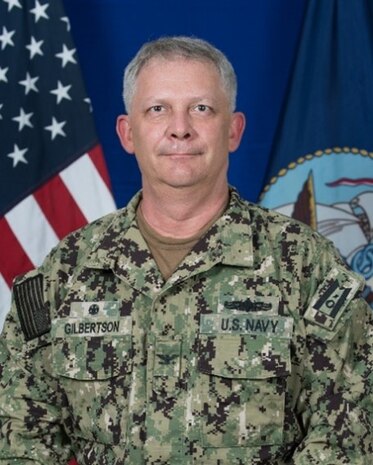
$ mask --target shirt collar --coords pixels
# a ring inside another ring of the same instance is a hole
[[[157,293],[171,286],[192,276],[206,271],[219,263],[229,266],[244,267],[251,267],[253,262],[253,254],[251,220],[250,211],[246,202],[242,199],[234,188],[230,187],[230,199],[228,207],[223,214],[210,228],[207,232],[198,242],[169,280],[165,283],[138,228],[136,221],[136,210],[141,198],[141,191],[134,196],[125,209],[118,211],[110,225],[98,236],[86,263],[86,267],[102,269],[111,269],[121,278],[125,279],[129,284],[145,293]]]

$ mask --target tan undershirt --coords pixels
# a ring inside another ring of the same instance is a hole
[[[179,239],[163,236],[158,233],[148,224],[143,215],[140,204],[136,212],[136,218],[139,229],[146,242],[163,277],[166,281],[171,276],[178,266],[199,240],[225,211],[227,204],[205,225],[193,236],[186,238]]]

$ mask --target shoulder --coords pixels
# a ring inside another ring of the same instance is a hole
[[[297,220],[278,212],[248,201],[238,196],[237,205],[242,215],[247,217],[248,224],[251,228],[253,236],[260,244],[264,243],[283,253],[303,253],[306,251],[318,255],[319,252],[324,251],[338,255],[331,241],[330,241],[307,225]]]
[[[306,320],[328,330],[334,328],[340,316],[349,314],[345,310],[354,297],[359,295],[364,285],[364,279],[349,269],[332,242],[321,235],[303,223],[279,213],[249,202],[239,198],[242,215],[248,215],[252,232],[254,263],[256,258],[258,268],[264,259],[272,263],[276,274],[290,302],[296,293],[300,296],[301,306],[299,311],[304,314]]]
[[[127,207],[105,216],[69,234],[56,245],[46,257],[41,265],[28,273],[16,277],[13,284],[13,292],[12,309],[9,315],[8,322],[13,318],[18,335],[22,329],[23,336],[26,341],[34,339],[49,333],[50,327],[51,312],[60,305],[68,291],[69,284],[79,270],[83,268],[92,252],[104,246],[109,250],[115,247],[115,241],[120,231],[124,230],[133,219],[135,207],[130,203]]]
[[[57,266],[64,270],[74,268],[86,260],[91,251],[102,246],[109,248],[114,245],[115,239],[119,234],[126,230],[134,219],[137,206],[140,196],[138,192],[126,207],[104,216],[69,234],[59,242],[46,258],[42,266],[43,272],[47,272],[53,267]]]
[[[56,245],[46,257],[40,266],[24,274],[17,276],[13,282],[12,295],[12,310],[8,316],[8,324],[5,328],[5,334],[12,327],[18,337],[22,333],[25,340],[30,341],[49,332],[50,328],[50,310],[52,302],[60,300],[69,279],[76,267],[85,260],[95,242],[104,232],[120,213],[113,213],[97,220],[69,234]],[[9,325],[11,323],[18,323],[17,325]]]
[[[62,265],[63,264],[74,266],[88,254],[99,242],[110,226],[122,216],[126,214],[125,209],[124,210],[120,210],[100,218],[69,234],[60,241],[51,251],[47,258],[52,261],[60,260]]]

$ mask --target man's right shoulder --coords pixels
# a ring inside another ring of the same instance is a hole
[[[45,262],[45,266],[60,263],[61,266],[74,267],[80,263],[100,241],[105,233],[109,230],[111,226],[120,216],[125,215],[125,210],[120,210],[104,216],[68,234],[55,246],[47,256]]]
[[[126,225],[127,209],[125,208],[108,214],[66,235],[48,254],[41,265],[33,270],[24,274],[17,276],[13,282],[13,286],[19,285],[35,276],[40,274],[50,281],[58,281],[62,283],[79,267],[86,262],[87,258],[95,248],[98,248],[103,241],[110,242],[110,235],[114,236],[118,233],[118,229]]]
[[[69,282],[73,277],[85,264],[94,249],[101,247],[102,242],[110,243],[110,235],[116,235],[120,227],[126,224],[127,214],[126,209],[122,209],[100,218],[70,233],[57,244],[46,257],[40,266],[15,278],[13,284],[13,312],[8,319],[8,328],[6,332],[12,340],[19,338],[28,342],[37,339],[44,335],[48,338],[50,330],[51,314],[63,301],[69,286]]]

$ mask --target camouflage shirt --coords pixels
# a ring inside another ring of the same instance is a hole
[[[372,312],[360,296],[361,279],[345,268],[330,243],[306,227],[290,219],[248,203],[232,191],[228,209],[200,240],[168,280],[164,282],[134,220],[139,194],[125,209],[105,217],[65,238],[50,254],[41,267],[17,279],[13,291],[13,303],[0,342],[0,464],[65,464],[74,455],[81,465],[249,465],[253,464],[334,465],[340,464],[369,465],[373,463],[372,415],[373,352]]]

